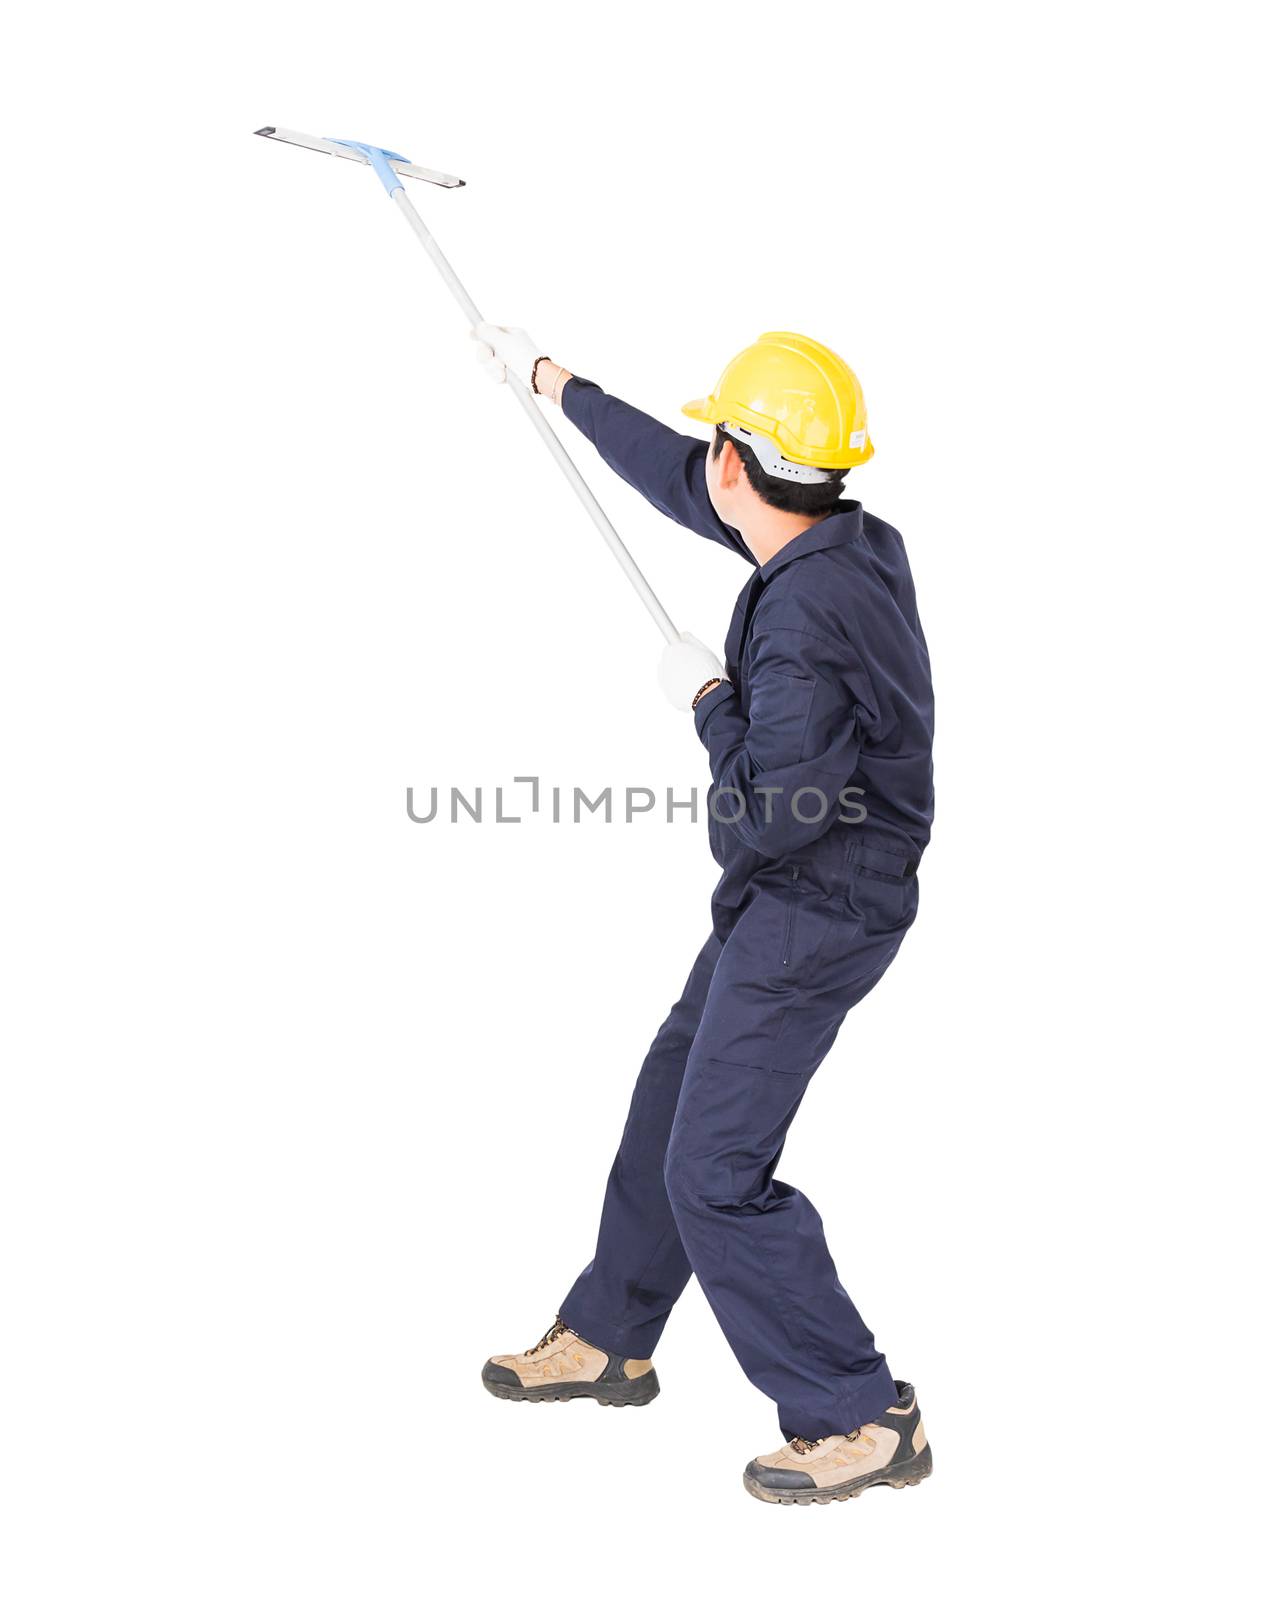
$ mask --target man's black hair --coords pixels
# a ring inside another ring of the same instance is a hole
[[[719,457],[724,443],[730,442],[738,453],[752,487],[761,500],[775,509],[800,515],[823,517],[831,514],[840,498],[842,487],[849,468],[832,470],[829,481],[820,483],[798,483],[766,473],[752,449],[748,444],[717,428],[711,449],[714,457]]]

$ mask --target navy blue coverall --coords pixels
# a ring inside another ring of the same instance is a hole
[[[773,1176],[789,1125],[845,1015],[881,978],[917,913],[917,867],[932,821],[932,696],[928,660],[902,537],[851,500],[792,540],[753,574],[739,597],[724,650],[729,681],[700,700],[694,718],[711,766],[709,840],[722,874],[712,902],[713,930],[642,1067],[605,1197],[596,1252],[559,1309],[565,1322],[588,1342],[626,1357],[649,1358],[692,1271],[750,1381],[777,1402],[783,1433],[813,1438],[848,1432],[877,1417],[896,1397],[888,1366],[836,1275],[818,1214],[804,1195]],[[563,389],[562,408],[614,470],[668,517],[754,561],[737,532],[719,521],[705,485],[706,444],[678,433],[575,376]],[[859,1170],[859,1215],[874,1192],[865,1161]],[[855,1130],[843,1130],[841,1158],[862,1150]]]

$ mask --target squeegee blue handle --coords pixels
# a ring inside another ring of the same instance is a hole
[[[329,141],[357,151],[366,157],[382,184],[388,195],[392,196],[398,190],[403,191],[403,185],[399,176],[389,164],[392,159],[408,163],[408,158],[400,154],[364,142],[341,139],[333,139]]]

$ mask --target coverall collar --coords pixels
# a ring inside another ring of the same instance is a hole
[[[858,537],[862,529],[862,509],[860,501],[842,501],[839,509],[795,536],[767,562],[759,567],[760,576],[765,582],[791,561],[829,547],[845,545]]]

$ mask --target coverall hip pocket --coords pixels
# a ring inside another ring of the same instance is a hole
[[[860,919],[870,937],[903,933],[913,922],[918,906],[918,882],[916,877],[905,878],[879,872],[863,866],[850,866],[844,876],[844,892],[850,911]]]
[[[824,958],[829,960],[839,935],[843,902],[807,882],[801,869],[783,862],[761,874],[760,886],[739,915],[724,944],[692,1053],[702,1058],[777,1069],[786,1067],[777,1045],[789,1014],[804,1006],[813,990],[815,970]]]
[[[793,983],[808,981],[840,917],[841,904],[808,880],[799,865],[793,864],[788,869],[784,888],[785,902],[784,931],[779,963],[784,977]]]

